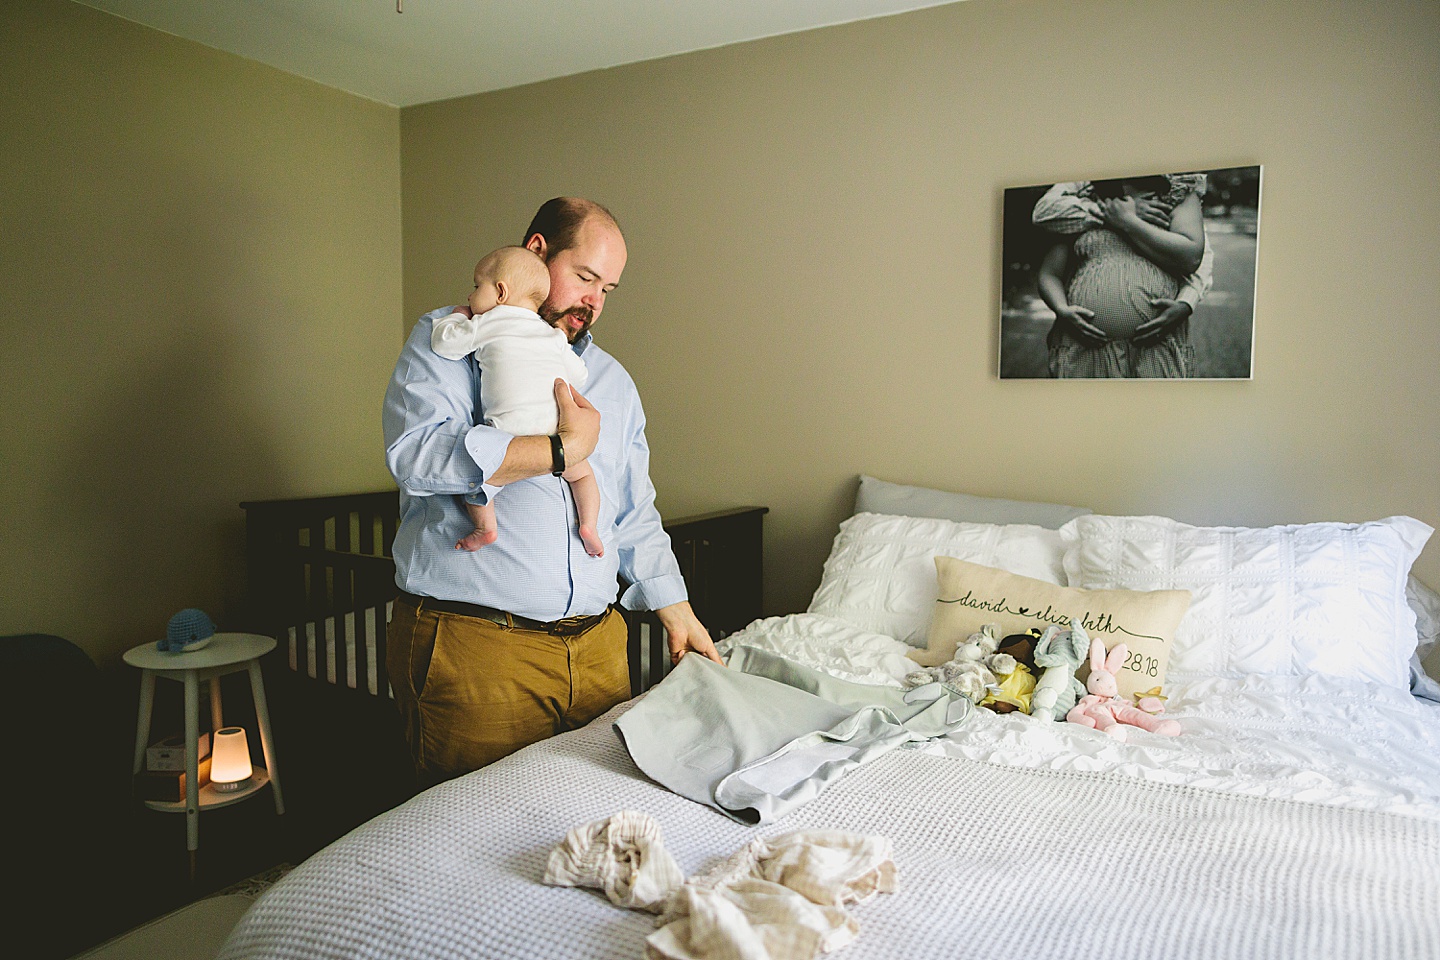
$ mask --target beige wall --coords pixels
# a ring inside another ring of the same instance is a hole
[[[406,318],[462,297],[476,253],[517,238],[537,203],[556,193],[588,194],[612,206],[630,237],[631,264],[596,334],[630,368],[646,401],[661,510],[670,516],[735,504],[768,504],[767,605],[772,613],[804,608],[839,520],[849,511],[856,473],[983,494],[1079,503],[1107,513],[1164,513],[1194,522],[1270,523],[1408,514],[1440,524],[1440,325],[1434,303],[1440,284],[1440,7],[1429,0],[1358,5],[1341,0],[1156,0],[1142,6],[1126,0],[975,1],[403,110],[402,133]],[[1140,383],[999,382],[996,378],[1001,188],[1077,176],[1255,164],[1265,165],[1253,382]],[[1429,547],[1417,572],[1440,585],[1440,546]]]
[[[0,42],[0,311],[7,334],[0,360],[0,476],[0,634],[35,631],[65,635],[107,665],[129,646],[161,637],[170,614],[196,605],[222,621],[236,613],[243,577],[241,500],[377,489],[389,483],[381,453],[379,400],[397,350],[401,308],[399,112],[61,0],[8,2]]]
[[[1440,121],[1440,9],[1423,0],[1352,9],[1352,4],[1155,0],[1137,21],[1134,3],[980,0],[396,112],[61,0],[17,0],[0,35],[0,306],[10,333],[0,354],[0,530],[0,633],[59,632],[108,663],[186,604],[233,616],[242,586],[240,500],[385,487],[377,408],[404,327],[425,309],[461,298],[477,252],[516,239],[538,201],[561,192],[591,195],[613,206],[631,238],[631,268],[596,332],[633,372],[647,401],[661,507],[670,516],[734,504],[768,504],[768,610],[802,609],[859,472],[975,493],[1066,501],[1108,512],[1160,512],[1199,522],[1261,523],[1408,513],[1438,523],[1440,328],[1431,305],[1440,283]],[[995,378],[1001,188],[1070,175],[1264,163],[1255,382],[1176,384],[998,382]],[[1440,584],[1440,547],[1430,547],[1417,569]]]

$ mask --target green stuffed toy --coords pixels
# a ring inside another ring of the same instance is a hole
[[[1035,666],[1042,671],[1037,680],[1031,699],[1030,715],[1043,720],[1063,720],[1066,714],[1086,692],[1086,688],[1075,676],[1076,671],[1088,654],[1090,639],[1077,617],[1072,619],[1068,629],[1050,625],[1037,642],[1034,651]]]

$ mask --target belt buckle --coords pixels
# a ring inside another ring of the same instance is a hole
[[[550,624],[549,633],[555,636],[571,636],[582,632],[584,623],[591,617],[577,616],[554,621]]]

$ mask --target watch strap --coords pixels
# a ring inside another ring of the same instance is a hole
[[[559,433],[549,436],[552,458],[552,476],[562,476],[566,469],[565,453]]]

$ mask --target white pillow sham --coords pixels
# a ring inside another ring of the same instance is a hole
[[[1213,676],[1329,674],[1409,689],[1409,662],[1417,645],[1416,618],[1405,597],[1409,568],[1434,530],[1414,518],[1397,517],[1361,524],[1319,523],[1258,528],[1190,526],[1167,518],[1083,516],[1061,528],[1069,544],[1063,563],[1070,586],[1091,589],[1184,589],[1192,592],[1192,605],[1177,630],[1166,676],[1174,682]]]
[[[1063,558],[1066,545],[1059,532],[1031,525],[1000,525],[863,513],[843,521],[825,564],[821,580],[807,611],[841,620],[856,628],[892,637],[916,647],[925,647],[927,630],[938,594],[934,556],[949,556],[1055,584],[1064,585]]]

